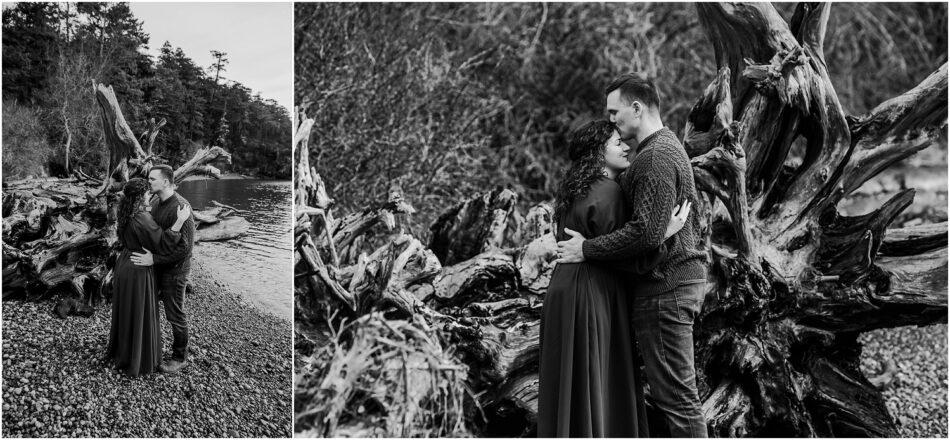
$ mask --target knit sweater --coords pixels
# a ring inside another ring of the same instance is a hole
[[[692,168],[684,149],[671,131],[664,127],[641,141],[637,150],[637,155],[629,167],[620,175],[620,183],[631,211],[631,218],[619,229],[611,233],[583,241],[584,259],[605,261],[624,260],[636,263],[638,257],[655,250],[664,242],[664,235],[672,214],[673,207],[685,200],[690,200],[695,208],[700,206],[695,188]],[[669,249],[667,258],[659,263],[652,271],[636,278],[635,294],[647,296],[664,293],[680,285],[705,281],[707,273],[705,253],[699,249],[700,237],[700,227],[698,217],[691,212],[684,227],[665,242]]]
[[[190,264],[186,265],[181,263],[190,263],[196,230],[193,212],[184,223],[180,232],[182,238],[172,252],[167,254],[153,254],[154,265],[164,269],[177,268],[185,269],[190,268]],[[157,224],[163,229],[169,229],[177,220],[177,210],[180,205],[189,205],[188,201],[176,192],[170,197],[164,201],[159,197],[154,197],[150,204],[151,208],[151,214]]]

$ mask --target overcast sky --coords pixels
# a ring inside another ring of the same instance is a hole
[[[293,57],[293,7],[290,3],[153,3],[129,2],[134,15],[143,23],[144,30],[149,36],[149,53],[155,57],[166,40],[174,47],[180,47],[197,65],[206,68],[212,64],[211,49],[226,52],[229,60],[227,71],[222,74],[226,79],[239,82],[266,98],[274,99],[291,112],[293,107]]]

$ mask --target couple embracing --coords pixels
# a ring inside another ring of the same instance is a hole
[[[672,131],[663,126],[659,111],[659,97],[653,82],[634,74],[624,74],[606,88],[606,105],[611,121],[593,121],[571,133],[569,151],[572,163],[556,194],[555,218],[557,222],[558,260],[546,296],[542,313],[538,409],[538,436],[543,437],[656,437],[660,427],[648,427],[641,381],[645,380],[659,415],[672,437],[707,437],[707,431],[696,387],[693,347],[693,323],[703,307],[707,268],[706,254],[697,247],[701,239],[698,218],[689,212],[697,197],[690,160]],[[645,377],[638,377],[634,338],[643,358]],[[637,144],[632,160],[628,159],[629,148],[624,141]]]
[[[188,328],[184,305],[184,298],[191,265],[191,257],[196,228],[190,206],[187,201],[175,191],[173,168],[166,165],[157,165],[149,170],[148,179],[134,178],[125,183],[117,211],[117,236],[122,248],[114,266],[112,319],[108,346],[105,359],[128,376],[135,377],[157,371],[175,373],[186,365],[188,341]],[[173,333],[172,357],[162,363],[162,339],[158,305],[159,298],[163,302],[166,320],[170,323]]]

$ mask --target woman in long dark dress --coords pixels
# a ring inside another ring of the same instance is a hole
[[[645,273],[663,258],[665,245],[658,250],[622,268],[600,263],[558,264],[553,272],[544,301],[540,330],[541,334],[538,409],[538,437],[648,437],[644,401],[638,382],[635,360],[630,306],[624,272]],[[614,125],[606,121],[593,121],[572,132],[569,149],[572,164],[558,190],[555,211],[558,241],[568,239],[563,228],[569,228],[591,238],[611,232],[627,221],[623,193],[614,178],[630,164],[626,157],[629,147],[622,143]],[[684,223],[675,215],[665,237],[673,235]]]
[[[153,266],[137,266],[130,261],[130,254],[148,249],[154,253],[169,253],[181,238],[179,231],[190,214],[190,209],[186,206],[179,208],[176,224],[164,231],[146,210],[149,185],[144,179],[136,178],[126,183],[118,208],[117,233],[123,249],[115,263],[113,285],[113,306],[108,353],[116,368],[124,371],[128,376],[135,377],[156,371],[162,359],[162,341],[157,302],[157,290]]]

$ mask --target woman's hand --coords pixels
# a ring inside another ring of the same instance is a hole
[[[182,224],[189,218],[191,214],[191,210],[190,206],[186,204],[181,204],[183,205],[179,205],[177,212],[177,221]]]
[[[691,202],[687,200],[679,205],[674,207],[671,219],[664,236],[664,240],[674,235],[682,229],[686,222],[691,208]]]

